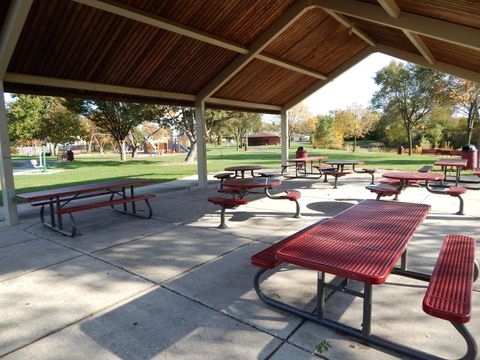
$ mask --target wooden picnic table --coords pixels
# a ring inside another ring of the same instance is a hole
[[[68,236],[74,236],[76,232],[76,225],[72,213],[74,212],[109,206],[119,212],[139,217],[150,218],[152,215],[152,210],[148,200],[156,195],[151,194],[135,195],[134,187],[149,185],[155,182],[150,179],[126,178],[124,179],[119,179],[72,186],[53,189],[42,190],[34,192],[18,194],[16,198],[29,202],[33,206],[40,206],[40,218],[43,225],[49,228]],[[83,199],[93,199],[108,196],[110,200],[96,201],[73,206],[69,206],[73,201]],[[136,202],[145,200],[148,210],[147,216],[137,213]],[[70,216],[72,223],[72,230],[68,231],[64,229],[62,215],[67,214]],[[45,207],[48,207],[49,212],[50,222],[45,220]],[[113,207],[116,205],[122,205],[124,210],[119,210]],[[131,211],[126,207],[129,202],[131,205]]]
[[[444,173],[446,179],[447,175],[447,171],[449,167],[451,168],[455,167],[456,169],[455,184],[457,187],[460,179],[460,174],[461,170],[467,166],[468,160],[466,159],[458,159],[445,158],[437,160],[433,165],[440,166]]]

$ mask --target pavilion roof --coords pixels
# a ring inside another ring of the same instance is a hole
[[[74,96],[191,105],[204,100],[208,107],[277,113],[296,104],[372,53],[377,51],[465,78],[480,82],[480,2],[463,0],[341,0],[117,0],[2,0],[0,4],[0,74],[3,78],[5,91],[10,92],[65,96]]]

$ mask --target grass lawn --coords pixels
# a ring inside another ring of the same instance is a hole
[[[143,156],[133,159],[129,158],[126,162],[120,162],[118,156],[104,156],[98,155],[77,155],[72,163],[64,162],[52,167],[65,170],[60,172],[30,175],[15,175],[15,185],[17,193],[27,192],[56,187],[127,177],[150,178],[159,183],[173,180],[190,175],[196,174],[196,164],[185,164],[184,155],[172,156],[157,156],[147,157]],[[300,143],[291,143],[290,157],[294,158],[297,146],[304,146],[310,156],[325,155],[331,160],[341,160],[352,159],[365,161],[368,167],[414,171],[425,165],[432,164],[439,157],[423,155],[398,155],[392,152],[369,152],[361,149],[354,153],[340,150],[313,149],[310,144]],[[221,172],[225,167],[240,164],[253,164],[271,168],[280,168],[280,146],[252,147],[247,151],[241,150],[237,151],[235,147],[212,147],[207,148],[208,164],[208,172]],[[24,157],[13,157],[13,161],[26,158]],[[53,156],[50,161],[57,160]]]

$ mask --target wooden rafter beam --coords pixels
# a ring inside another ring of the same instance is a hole
[[[424,42],[419,35],[411,31],[405,29],[401,29],[405,35],[410,41],[430,64],[435,64],[435,58],[428,47]],[[394,0],[377,0],[382,7],[387,13],[390,17],[397,18],[401,15],[402,11]]]
[[[19,37],[33,1],[34,0],[13,0],[11,3],[0,34],[0,81],[5,76],[9,63]]]
[[[206,101],[207,104],[223,105],[233,107],[253,109],[280,113],[282,108],[281,106],[259,103],[249,102],[226,99],[209,97]]]
[[[198,98],[201,100],[208,98],[212,95],[249,63],[264,49],[287,29],[292,24],[306,12],[311,8],[310,4],[310,0],[297,0],[287,11],[264,32],[256,39],[252,43],[249,47],[247,54],[240,54],[209,82],[198,94]]]
[[[263,54],[257,54],[255,58],[290,70],[312,77],[324,80],[328,79],[324,74],[290,62],[284,61],[286,60],[281,60],[272,56]]]
[[[455,66],[451,64],[445,63],[437,60],[434,64],[430,64],[424,57],[413,53],[398,49],[380,44],[377,44],[377,51],[400,59],[417,64],[418,65],[434,69],[468,80],[475,82],[480,82],[480,73]]]
[[[348,28],[356,35],[371,46],[375,46],[376,44],[377,43],[366,34],[342,15],[338,14],[334,11],[326,9],[325,11],[343,25]]]
[[[396,28],[402,30],[407,30],[415,33],[476,50],[480,50],[480,30],[470,27],[407,12],[403,12],[396,18],[390,16],[379,6],[353,0],[312,0],[313,4],[323,9],[328,9],[345,15],[350,16],[386,26]]]

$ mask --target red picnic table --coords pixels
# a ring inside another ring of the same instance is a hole
[[[289,178],[294,178],[303,177],[305,178],[310,176],[307,175],[315,175],[314,179],[315,178],[319,178],[323,175],[321,165],[322,160],[328,159],[328,156],[312,156],[306,157],[292,159],[288,159],[286,164],[282,165],[282,176]],[[290,166],[295,166],[295,176],[286,175],[286,172]],[[307,169],[308,162],[310,165],[310,170]],[[314,172],[313,168],[318,169]]]
[[[251,172],[251,176],[254,177],[254,172],[255,170],[259,170],[264,168],[263,166],[255,165],[240,165],[236,166],[233,166],[227,167],[223,170],[228,171],[233,171],[235,172],[235,176],[233,177],[237,178],[240,171],[241,175],[241,178],[245,178],[244,177],[246,171],[250,171]]]
[[[259,297],[270,306],[289,312],[306,319],[340,331],[375,345],[385,347],[418,358],[431,358],[422,353],[405,346],[371,334],[371,322],[373,285],[383,285],[392,273],[404,276],[429,281],[430,275],[407,270],[407,247],[415,231],[426,217],[430,209],[430,205],[374,200],[366,200],[329,219],[318,222],[252,256],[251,263],[261,268],[257,273],[254,280],[254,287]],[[260,286],[260,278],[263,273],[278,266],[283,263],[292,264],[318,272],[317,289],[317,310],[315,314],[274,299],[264,294]],[[330,289],[357,297],[363,298],[363,314],[361,324],[361,330],[338,321],[326,317],[325,289]],[[327,283],[324,278],[326,273],[345,278],[341,284]],[[350,279],[363,283],[363,293],[347,287]],[[391,302],[394,310],[397,299],[382,299]],[[468,347],[474,347],[475,342],[467,339]],[[400,258],[400,266],[394,266]],[[402,312],[398,316],[406,316]]]
[[[439,166],[440,166],[444,173],[446,179],[447,175],[447,171],[449,167],[451,168],[455,167],[456,169],[455,186],[458,186],[458,183],[460,179],[460,171],[467,166],[468,160],[466,159],[455,159],[443,158],[445,159],[440,159],[435,162],[434,165]]]
[[[97,208],[110,206],[115,210],[122,213],[144,218],[150,218],[152,215],[152,210],[148,200],[156,196],[152,194],[135,195],[134,187],[149,185],[155,182],[149,179],[126,178],[120,179],[86,184],[19,194],[15,197],[30,202],[32,206],[40,206],[40,218],[43,225],[65,235],[73,237],[76,232],[76,225],[72,213]],[[85,203],[78,205],[70,206],[72,201],[83,199],[89,199],[108,196],[110,200]],[[148,211],[147,216],[137,213],[136,202],[145,201]],[[64,229],[62,215],[67,214],[70,216],[72,224],[72,230],[68,231]],[[50,218],[50,222],[45,221],[45,206],[48,206]],[[119,210],[114,207],[116,205],[122,205],[124,210]],[[129,202],[131,205],[131,211],[126,207]]]

